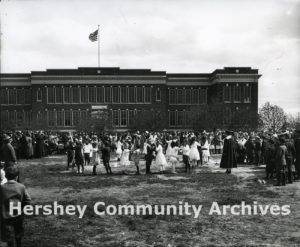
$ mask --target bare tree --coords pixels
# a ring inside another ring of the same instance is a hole
[[[294,115],[290,114],[287,117],[287,127],[293,129],[299,128],[300,126],[300,112],[298,112],[298,113]]]
[[[276,105],[272,105],[270,102],[266,102],[259,110],[259,117],[260,123],[264,129],[266,129],[271,130],[276,132],[282,129],[286,123],[287,117],[283,109],[280,107]]]

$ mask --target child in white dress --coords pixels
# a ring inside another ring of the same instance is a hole
[[[167,167],[167,162],[165,157],[163,153],[163,149],[160,141],[158,141],[157,144],[156,152],[157,152],[156,156],[155,163],[160,169],[160,171],[162,174],[165,170],[166,165]]]
[[[191,162],[192,168],[196,167],[197,163],[200,159],[200,155],[198,150],[198,146],[200,146],[200,145],[196,140],[194,137],[191,140],[191,147],[190,151],[189,156]]]
[[[175,142],[172,142],[171,145],[171,150],[169,158],[170,163],[171,161],[172,169],[172,173],[176,173],[176,166],[179,162],[178,156],[178,152],[179,148]]]
[[[120,140],[119,138],[116,144],[117,150],[116,148],[116,153],[118,161],[120,161],[120,160],[122,153],[122,142]]]
[[[130,154],[129,145],[126,143],[125,142],[123,146],[124,148],[124,149],[121,156],[120,161],[119,163],[120,167],[124,167],[123,174],[125,174],[125,167],[129,165],[130,165],[129,154]]]

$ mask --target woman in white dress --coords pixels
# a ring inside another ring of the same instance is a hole
[[[206,136],[203,136],[202,141],[201,152],[202,150],[202,157],[204,164],[207,164],[209,162],[210,152],[209,148],[210,146],[208,140]]]
[[[168,141],[167,139],[166,141],[167,145],[166,154],[166,158],[169,159],[169,158],[172,153],[171,142],[172,144],[172,136],[170,136]]]
[[[129,155],[130,153],[129,144],[125,142],[123,146],[124,148],[124,149],[121,156],[120,160],[119,165],[124,168],[123,170],[123,174],[125,174],[125,167],[129,165],[130,165]]]
[[[116,148],[116,153],[118,161],[120,161],[120,160],[122,153],[122,143],[118,137],[118,139],[116,144],[117,150]]]
[[[196,167],[197,163],[200,159],[200,155],[198,150],[198,146],[200,146],[200,145],[196,140],[194,137],[192,138],[191,139],[191,147],[190,151],[189,156],[191,163],[192,168]]]
[[[160,168],[160,172],[163,173],[165,170],[166,165],[167,167],[167,162],[165,157],[163,153],[162,143],[158,140],[157,142],[157,146],[156,150],[157,154],[156,155],[155,164]]]
[[[173,141],[171,144],[171,150],[169,158],[170,163],[171,161],[172,169],[172,173],[176,173],[176,164],[177,166],[179,162],[178,153],[179,148],[176,142]]]

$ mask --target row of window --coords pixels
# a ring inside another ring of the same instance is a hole
[[[233,85],[225,84],[227,85],[223,86],[223,99],[224,103],[232,103],[230,102],[239,103],[243,102],[246,103],[251,103],[251,86],[248,85],[250,84],[242,85],[237,84]]]
[[[1,114],[1,123],[3,124],[7,124],[13,126],[25,126],[23,125],[29,126],[31,123],[32,116],[32,112],[30,111],[2,111]]]
[[[1,104],[4,105],[18,105],[31,104],[31,89],[26,89],[22,88],[18,89],[12,88],[1,88]]]
[[[194,112],[196,111],[176,110],[171,110],[173,111],[169,111],[169,126],[172,127],[177,127],[190,126],[194,125],[197,122],[206,120],[206,112],[204,111],[200,111]]]
[[[169,89],[169,104],[172,105],[191,105],[206,104],[207,102],[207,89],[197,88],[189,88],[185,89],[179,88],[180,89],[175,88],[177,89]]]
[[[146,104],[151,103],[151,94],[152,88],[149,86],[112,86],[90,87],[87,86],[83,87],[47,87],[47,102],[50,104],[56,103],[60,104],[65,103],[115,103],[119,104],[124,103],[137,103]],[[156,91],[156,101],[161,101],[161,93],[158,88]]]
[[[58,110],[60,111],[49,110],[47,113],[48,126],[52,127],[56,126],[63,127],[67,127],[76,126],[82,121],[86,121],[84,120],[88,119],[88,114],[89,114],[87,110],[75,110],[69,111],[71,110],[62,111]]]

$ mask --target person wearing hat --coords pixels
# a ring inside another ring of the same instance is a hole
[[[5,134],[3,137],[3,143],[4,143],[1,150],[1,159],[4,163],[4,171],[7,167],[16,165],[16,162],[17,160],[15,151],[12,145],[11,144],[12,140],[10,136]]]
[[[294,175],[293,173],[295,172],[294,159],[295,161],[296,152],[294,142],[291,138],[291,135],[288,133],[286,133],[285,136],[285,142],[287,149],[287,155],[286,159],[287,163],[287,183],[293,183],[294,179]]]
[[[254,149],[255,159],[255,163],[258,167],[259,166],[261,159],[261,150],[262,146],[260,137],[258,136],[256,136],[255,138]]]
[[[276,186],[285,186],[286,184],[286,171],[287,163],[286,159],[287,155],[287,148],[285,144],[285,139],[282,137],[279,138],[279,142],[276,146],[276,152],[275,156],[276,164],[276,172],[277,182]]]
[[[224,145],[222,157],[221,159],[220,168],[224,168],[226,169],[226,173],[229,174],[231,173],[231,169],[237,167],[237,160],[235,147],[236,147],[235,141],[233,138],[233,134],[235,134],[231,131],[226,131],[225,134],[226,134],[226,138],[224,140]]]
[[[146,174],[151,174],[150,168],[152,163],[152,161],[154,158],[155,157],[154,154],[156,148],[154,144],[151,142],[150,137],[147,141],[146,150],[145,158],[146,162]]]

